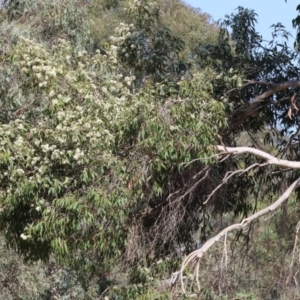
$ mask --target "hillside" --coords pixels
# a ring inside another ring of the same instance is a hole
[[[205,12],[191,8],[178,0],[153,1],[147,0],[3,0],[0,15],[0,248],[2,260],[0,267],[0,299],[111,299],[115,300],[186,299],[190,297],[204,299],[298,299],[299,263],[298,227],[299,195],[299,109],[300,105],[299,52],[288,47],[285,41],[289,35],[280,23],[272,27],[274,40],[266,46],[255,26],[257,15],[253,10],[240,7],[217,26]],[[300,25],[299,17],[294,20],[295,27]]]

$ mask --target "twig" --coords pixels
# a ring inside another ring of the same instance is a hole
[[[268,86],[273,85],[271,83],[259,81],[253,80],[244,80],[247,82],[241,87],[245,87],[249,85],[257,84],[262,85],[266,85]]]
[[[246,172],[247,172],[255,167],[262,167],[270,164],[268,163],[259,164],[257,163],[252,164],[252,165],[245,169],[233,171],[230,171],[226,173],[222,181],[211,193],[208,197],[206,201],[202,204],[207,204],[209,200],[210,200],[217,190],[219,190],[223,185],[227,183],[230,178],[237,174],[241,175],[242,174]]]
[[[184,165],[184,169],[185,168],[191,164],[197,161],[206,160],[207,160],[214,157],[219,157],[220,155],[221,154],[216,154],[208,157],[200,158],[199,158],[189,161],[191,162],[186,163],[182,163],[179,165]]]

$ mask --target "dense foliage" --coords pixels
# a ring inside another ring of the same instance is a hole
[[[248,215],[283,189],[298,173],[268,173],[261,168],[232,179],[221,188],[217,187],[226,173],[254,161],[251,157],[233,158],[218,162],[214,146],[218,144],[235,145],[248,135],[251,145],[265,147],[288,159],[299,159],[297,136],[291,134],[298,131],[297,88],[282,90],[263,101],[252,103],[256,96],[268,91],[275,84],[297,78],[299,70],[296,60],[299,54],[280,41],[289,35],[279,23],[274,25],[273,41],[266,45],[255,29],[256,15],[254,11],[239,7],[237,13],[226,17],[219,27],[209,22],[208,16],[186,6],[180,1],[95,1],[91,0],[45,1],[24,0],[20,1],[5,1],[0,12],[0,167],[0,227],[4,242],[29,264],[40,262],[32,269],[33,275],[41,271],[40,260],[57,278],[48,277],[36,283],[35,291],[16,292],[16,283],[11,279],[6,283],[14,292],[4,291],[14,299],[49,299],[56,297],[127,299],[173,299],[177,294],[176,289],[170,292],[164,278],[178,267],[182,256],[198,247],[216,230],[222,226],[221,214],[235,218]],[[13,255],[1,268],[18,275],[21,269]],[[203,290],[203,294],[211,295],[224,283]],[[233,285],[227,289],[229,296],[239,291]],[[243,237],[249,242],[249,234],[241,233],[235,238]],[[182,21],[174,23],[174,14]],[[267,182],[277,183],[260,188]],[[30,274],[30,285],[35,285]],[[283,244],[284,250],[291,246]],[[297,17],[293,23],[298,26]]]

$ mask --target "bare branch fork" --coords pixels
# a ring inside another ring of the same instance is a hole
[[[223,237],[227,238],[228,233],[235,230],[240,230],[246,227],[255,220],[273,211],[279,207],[282,203],[288,199],[292,192],[300,186],[300,177],[277,199],[274,203],[267,207],[261,210],[249,217],[242,220],[242,222],[228,226],[215,236],[207,241],[201,248],[194,251],[187,256],[182,263],[180,271],[175,274],[180,281],[182,289],[185,294],[186,290],[182,274],[186,267],[193,261],[197,262],[196,269],[197,267],[196,274],[199,274],[200,260],[204,254],[206,252],[217,242]],[[196,276],[196,280],[199,291],[200,291],[200,285],[198,276]]]
[[[184,293],[186,292],[183,276],[183,272],[190,263],[196,263],[196,267],[195,272],[198,289],[200,291],[199,273],[200,269],[200,262],[203,255],[217,242],[223,237],[225,242],[229,233],[235,230],[240,230],[246,227],[255,220],[275,210],[284,202],[288,199],[292,192],[300,186],[300,178],[298,178],[276,201],[267,207],[257,212],[249,217],[242,220],[242,222],[228,226],[219,233],[207,241],[201,248],[194,251],[187,256],[182,263],[181,268],[178,272],[172,274],[174,278],[171,281],[175,283],[178,279],[181,283],[181,286]],[[300,162],[294,161],[290,161],[277,158],[261,150],[249,147],[227,147],[219,145],[215,147],[219,152],[220,155],[237,155],[245,153],[248,153],[265,160],[266,164],[254,164],[247,168],[226,174],[224,180],[227,180],[235,174],[240,174],[248,171],[256,166],[275,165],[285,168],[300,169]]]

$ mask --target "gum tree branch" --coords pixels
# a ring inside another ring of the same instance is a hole
[[[173,280],[173,282],[180,279],[182,290],[185,294],[186,291],[185,286],[183,279],[183,275],[182,277],[183,272],[190,263],[196,261],[197,263],[197,267],[196,274],[199,274],[200,260],[205,253],[217,242],[223,237],[227,237],[229,233],[235,230],[240,230],[246,227],[250,224],[255,220],[275,210],[284,202],[288,199],[292,192],[300,186],[300,178],[293,182],[293,184],[273,203],[267,207],[261,210],[247,218],[243,219],[242,222],[228,226],[219,233],[207,241],[201,248],[194,251],[187,256],[182,263],[181,268],[179,272],[173,274],[173,276],[176,276],[176,280]],[[198,283],[198,289],[200,286]]]
[[[189,264],[196,263],[195,275],[199,276],[200,265],[202,256],[217,242],[224,237],[226,242],[229,233],[236,230],[240,230],[250,225],[255,220],[275,210],[284,202],[288,199],[292,192],[300,186],[300,177],[290,185],[286,191],[273,203],[265,208],[242,220],[242,222],[231,225],[222,230],[222,231],[207,241],[201,248],[194,251],[187,256],[182,263],[181,268],[179,271],[172,274],[172,282],[174,285],[177,281],[181,282],[182,291],[186,293],[186,284],[184,282],[183,272]],[[266,161],[264,164],[254,164],[245,169],[231,172],[225,176],[227,180],[235,174],[243,173],[256,166],[275,165],[283,168],[300,169],[300,162],[296,161],[291,161],[280,159],[261,150],[249,147],[227,147],[223,145],[219,145],[215,147],[221,157],[231,155],[239,155],[247,153],[253,155]],[[199,277],[196,280],[199,291],[200,291]]]
[[[261,150],[249,147],[227,147],[220,145],[219,145],[215,148],[223,155],[227,154],[238,155],[246,153],[251,154],[257,157],[264,159],[267,163],[281,167],[285,168],[300,169],[300,162],[296,161],[290,161],[282,159],[277,158]]]
[[[265,100],[267,98],[276,93],[285,89],[291,88],[300,87],[300,81],[298,80],[290,80],[292,81],[288,81],[278,84],[272,85],[272,88],[261,94],[256,96],[254,99],[253,103],[257,102],[261,102]],[[257,83],[259,82],[254,82]]]

